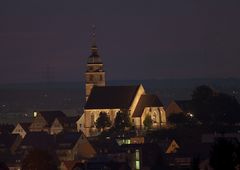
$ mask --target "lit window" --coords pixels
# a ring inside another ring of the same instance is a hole
[[[139,151],[140,150],[136,149],[136,160],[140,160]]]
[[[37,112],[34,112],[33,115],[35,118],[37,116]]]
[[[140,161],[136,161],[136,169],[139,170],[140,168]]]

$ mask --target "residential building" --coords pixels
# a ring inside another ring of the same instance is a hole
[[[19,134],[23,139],[28,132],[29,132],[29,128],[31,124],[32,123],[18,123],[12,132],[12,134]]]
[[[30,131],[33,132],[45,131],[49,133],[50,133],[50,129],[54,120],[56,119],[54,118],[66,117],[66,116],[63,112],[59,111],[39,111],[41,112],[36,112],[37,114],[29,128]]]

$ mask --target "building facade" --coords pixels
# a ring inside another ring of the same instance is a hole
[[[85,73],[86,103],[84,107],[84,112],[77,122],[78,131],[83,131],[86,136],[96,135],[98,130],[96,128],[96,122],[101,112],[106,112],[110,119],[113,125],[116,116],[119,111],[123,110],[127,110],[133,126],[139,129],[144,128],[144,121],[146,116],[150,115],[153,121],[153,128],[158,128],[162,127],[166,125],[166,114],[163,106],[159,98],[155,95],[151,95],[146,93],[144,88],[142,85],[120,86],[106,86],[105,79],[105,72],[103,69],[103,64],[99,55],[98,54],[97,47],[95,41],[95,32],[93,35],[93,44],[91,48],[91,54],[88,58],[87,69]]]

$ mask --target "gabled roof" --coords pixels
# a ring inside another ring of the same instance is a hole
[[[39,111],[38,114],[41,114],[47,122],[49,126],[51,125],[55,118],[63,117],[67,117],[66,116],[62,111]]]
[[[123,152],[115,139],[99,139],[97,140],[89,140],[90,143],[94,148],[98,154],[105,153],[118,153]]]
[[[67,132],[65,133],[61,133],[56,136],[56,139],[57,149],[72,149],[75,145],[76,143],[83,134],[84,133],[78,132]]]
[[[87,102],[85,106],[85,109],[114,109],[118,108],[123,109],[127,109],[130,107],[133,100],[140,86],[140,85],[136,86],[94,86],[89,97]]]
[[[28,132],[29,130],[29,126],[30,128],[31,123],[25,122],[20,123],[18,124],[23,128],[25,132]]]
[[[49,134],[46,132],[29,132],[25,137],[22,142],[20,146],[22,149],[29,148],[47,149],[53,149],[53,148],[55,145],[55,141],[54,136]]]
[[[192,105],[192,101],[190,100],[175,100],[175,103],[181,108],[183,112],[189,112],[191,109]]]
[[[147,95],[142,95],[139,101],[133,114],[133,117],[141,117],[145,107],[162,107],[163,105],[159,98],[157,97],[159,96],[153,95],[145,94]]]
[[[58,121],[64,126],[65,124],[69,125],[74,124],[76,124],[76,122],[79,118],[79,116],[75,116],[67,117],[69,116],[65,117],[59,117],[55,118],[59,120]]]

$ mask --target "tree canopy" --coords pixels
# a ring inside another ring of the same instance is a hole
[[[186,124],[189,120],[185,114],[183,113],[172,113],[174,114],[170,114],[169,118],[168,116],[168,121],[173,124]]]
[[[110,127],[111,125],[111,121],[109,117],[106,112],[100,112],[98,119],[96,121],[96,125],[97,129],[103,130],[107,127]]]
[[[131,123],[130,119],[129,112],[125,110],[122,110],[118,112],[117,113],[114,124],[114,128],[117,130],[123,131],[125,128],[130,127],[131,127]]]
[[[152,121],[151,115],[148,114],[148,116],[147,114],[143,122],[145,128],[146,127],[148,129],[150,129],[151,128],[153,124],[153,119]]]
[[[236,140],[228,140],[223,138],[219,138],[221,139],[216,140],[214,144],[210,153],[210,166],[215,170],[221,170],[225,169],[230,170],[235,170],[236,168],[236,166],[240,165],[240,146],[238,141]]]
[[[213,96],[214,96],[214,92],[215,93],[212,88],[209,88],[211,87],[205,85],[201,85],[201,86],[196,87],[196,90],[195,88],[192,95],[192,99],[193,101],[202,102],[206,100],[207,100]]]
[[[231,124],[238,123],[240,122],[240,106],[238,102],[235,97],[232,96],[224,93],[218,93],[211,89],[210,87],[206,86],[198,86],[193,92],[192,98],[192,102],[193,106],[192,107],[193,111],[198,119],[199,120],[204,123],[204,122],[219,123],[227,123]]]

